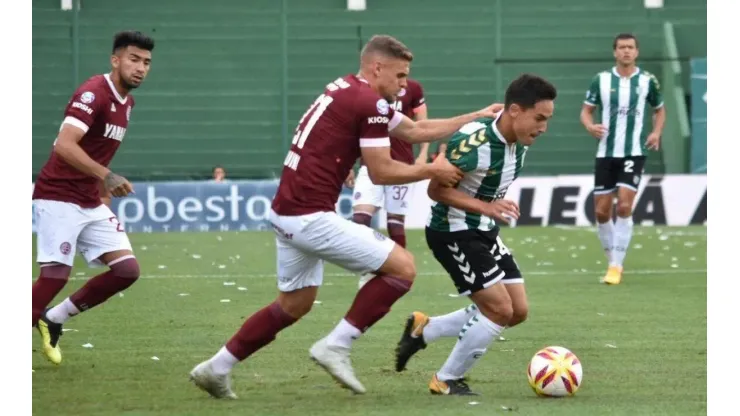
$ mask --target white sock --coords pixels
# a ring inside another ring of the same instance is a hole
[[[604,223],[598,223],[597,230],[598,228],[598,234],[607,259],[609,265],[612,265],[613,261],[614,245],[614,231],[615,227],[611,219]]]
[[[345,348],[351,348],[352,342],[361,336],[362,332],[344,319],[343,318],[329,335],[327,341],[328,345],[339,346]]]
[[[214,371],[218,375],[222,375],[230,373],[233,367],[239,362],[238,358],[228,351],[224,345],[209,361]]]
[[[465,374],[486,351],[488,346],[500,335],[504,328],[491,321],[480,313],[478,313],[466,324],[460,332],[459,339],[441,370],[437,373],[437,377],[442,381],[462,378]]]
[[[613,265],[622,267],[623,263],[632,235],[633,227],[632,216],[624,218],[620,217],[616,217],[615,228],[615,239],[613,259]]]
[[[64,324],[68,319],[80,313],[77,307],[73,304],[69,298],[66,298],[60,303],[48,311],[46,317],[52,322],[60,324]]]
[[[474,303],[464,308],[445,315],[440,316],[430,317],[429,323],[423,328],[423,338],[426,344],[436,341],[439,337],[450,337],[457,336],[461,328],[479,311]]]

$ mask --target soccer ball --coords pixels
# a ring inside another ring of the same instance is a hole
[[[549,346],[538,351],[532,358],[527,370],[528,381],[533,390],[540,396],[553,397],[561,397],[574,395],[581,385],[583,372],[581,364],[576,355],[566,348],[558,346]]]

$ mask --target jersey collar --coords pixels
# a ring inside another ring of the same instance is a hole
[[[496,123],[503,113],[503,111],[500,111],[496,116],[494,120],[491,124],[492,130],[496,136],[500,141],[506,145],[508,145],[509,144],[500,132],[497,127]]]
[[[111,90],[114,94],[116,98],[121,104],[125,104],[127,102],[128,96],[125,98],[121,97],[121,96],[116,89],[110,77],[110,73],[106,73],[105,75],[104,73],[104,78],[106,79],[107,83]]]
[[[639,67],[635,67],[635,71],[628,77],[630,79],[638,75],[641,71]],[[616,76],[620,78],[624,78],[618,73],[616,65],[612,69],[612,73]]]

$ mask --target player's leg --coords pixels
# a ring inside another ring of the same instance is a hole
[[[387,226],[389,237],[402,247],[406,248],[405,221],[405,217],[407,213],[411,196],[411,191],[413,184],[401,185],[385,186],[385,206],[388,213]]]
[[[60,364],[62,360],[62,354],[58,342],[62,333],[61,326],[48,320],[46,313],[46,308],[66,284],[70,276],[77,245],[77,239],[82,227],[78,221],[78,208],[72,204],[56,201],[34,200],[37,229],[37,261],[40,265],[40,273],[32,288],[32,324],[40,332],[42,343],[42,352],[48,360],[55,364]]]
[[[372,218],[382,205],[384,200],[384,186],[372,184],[366,165],[359,168],[354,188],[353,205],[353,215],[352,219],[355,223],[371,227]],[[375,274],[371,272],[361,274],[358,284],[360,289],[371,279],[375,277]]]
[[[465,375],[485,352],[491,343],[498,338],[513,316],[513,308],[512,301],[502,281],[506,275],[505,271],[500,267],[492,251],[493,244],[496,240],[497,230],[488,232],[472,231],[453,233],[439,233],[427,229],[427,239],[437,259],[449,273],[461,295],[468,295],[477,307],[478,311],[461,329],[456,344],[444,365],[434,376],[429,385],[430,391],[434,394],[443,394],[464,395],[473,394],[464,379]]]
[[[373,184],[370,179],[367,167],[363,165],[358,171],[355,183],[353,198],[353,222],[370,227],[373,216],[382,205],[383,197],[383,186]]]
[[[349,310],[327,337],[320,340],[310,348],[311,357],[324,367],[333,376],[345,386],[358,393],[364,393],[365,389],[356,378],[349,362],[349,352],[353,342],[390,311],[392,305],[409,291],[416,274],[413,257],[410,253],[380,233],[371,229],[345,220],[334,213],[323,213],[322,218],[309,226],[317,238],[312,244],[318,256],[353,272],[374,272],[378,275],[359,290]]]
[[[632,211],[640,180],[642,176],[645,161],[645,157],[628,157],[621,160],[620,172],[617,184],[618,189],[617,194],[617,216],[615,222],[615,239],[613,261],[614,265],[618,268],[619,274],[610,279],[605,279],[605,283],[612,284],[620,284],[624,259],[630,243],[633,231]]]
[[[280,217],[273,214],[271,218],[276,235],[277,260],[278,296],[273,302],[251,315],[225,345],[211,358],[197,365],[190,373],[190,377],[196,385],[216,398],[237,398],[231,389],[230,373],[236,364],[246,359],[276,339],[278,333],[293,324],[310,311],[314,302],[323,279],[323,260],[295,245],[297,241],[305,243],[300,217]]]
[[[512,316],[507,325],[507,328],[513,327],[522,323],[528,318],[528,301],[525,288],[523,276],[512,254],[504,243],[498,234],[492,252],[498,265],[505,274],[501,282],[507,290],[512,303]]]
[[[614,244],[615,233],[614,230],[614,223],[612,217],[614,194],[616,190],[617,174],[619,173],[614,168],[616,159],[612,158],[595,158],[595,176],[594,205],[598,236],[603,248],[607,261],[607,275],[613,274],[616,270],[613,264]],[[606,279],[606,275],[600,278],[602,282]]]
[[[94,267],[107,266],[108,270],[88,280],[81,288],[46,313],[50,321],[63,325],[69,318],[103,303],[116,294],[125,290],[137,281],[140,275],[140,267],[133,253],[130,242],[123,228],[111,210],[105,204],[93,209],[82,209],[88,220],[79,237],[78,244],[79,250],[90,266]]]

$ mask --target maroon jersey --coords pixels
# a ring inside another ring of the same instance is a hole
[[[323,94],[318,97],[301,119],[295,131],[290,150],[285,160],[280,182],[272,207],[277,214],[291,216],[321,212],[334,211],[344,180],[361,153],[361,147],[390,147],[389,129],[393,129],[402,120],[402,114],[394,111],[386,100],[378,94],[363,80],[354,75],[348,75],[327,85]]]
[[[107,167],[115,154],[125,135],[134,102],[132,95],[122,98],[115,88],[108,74],[92,76],[77,88],[65,109],[63,124],[69,124],[86,131],[79,144],[82,149],[96,162]],[[37,178],[32,199],[43,199],[74,203],[84,208],[93,208],[101,205],[98,179],[84,174],[73,167],[53,151]]]
[[[401,112],[406,116],[412,119],[416,110],[423,105],[425,100],[422,86],[416,80],[408,79],[407,88],[401,91],[396,101],[391,105],[394,110]],[[391,157],[395,160],[409,164],[414,164],[414,153],[412,144],[397,138],[391,136]]]

